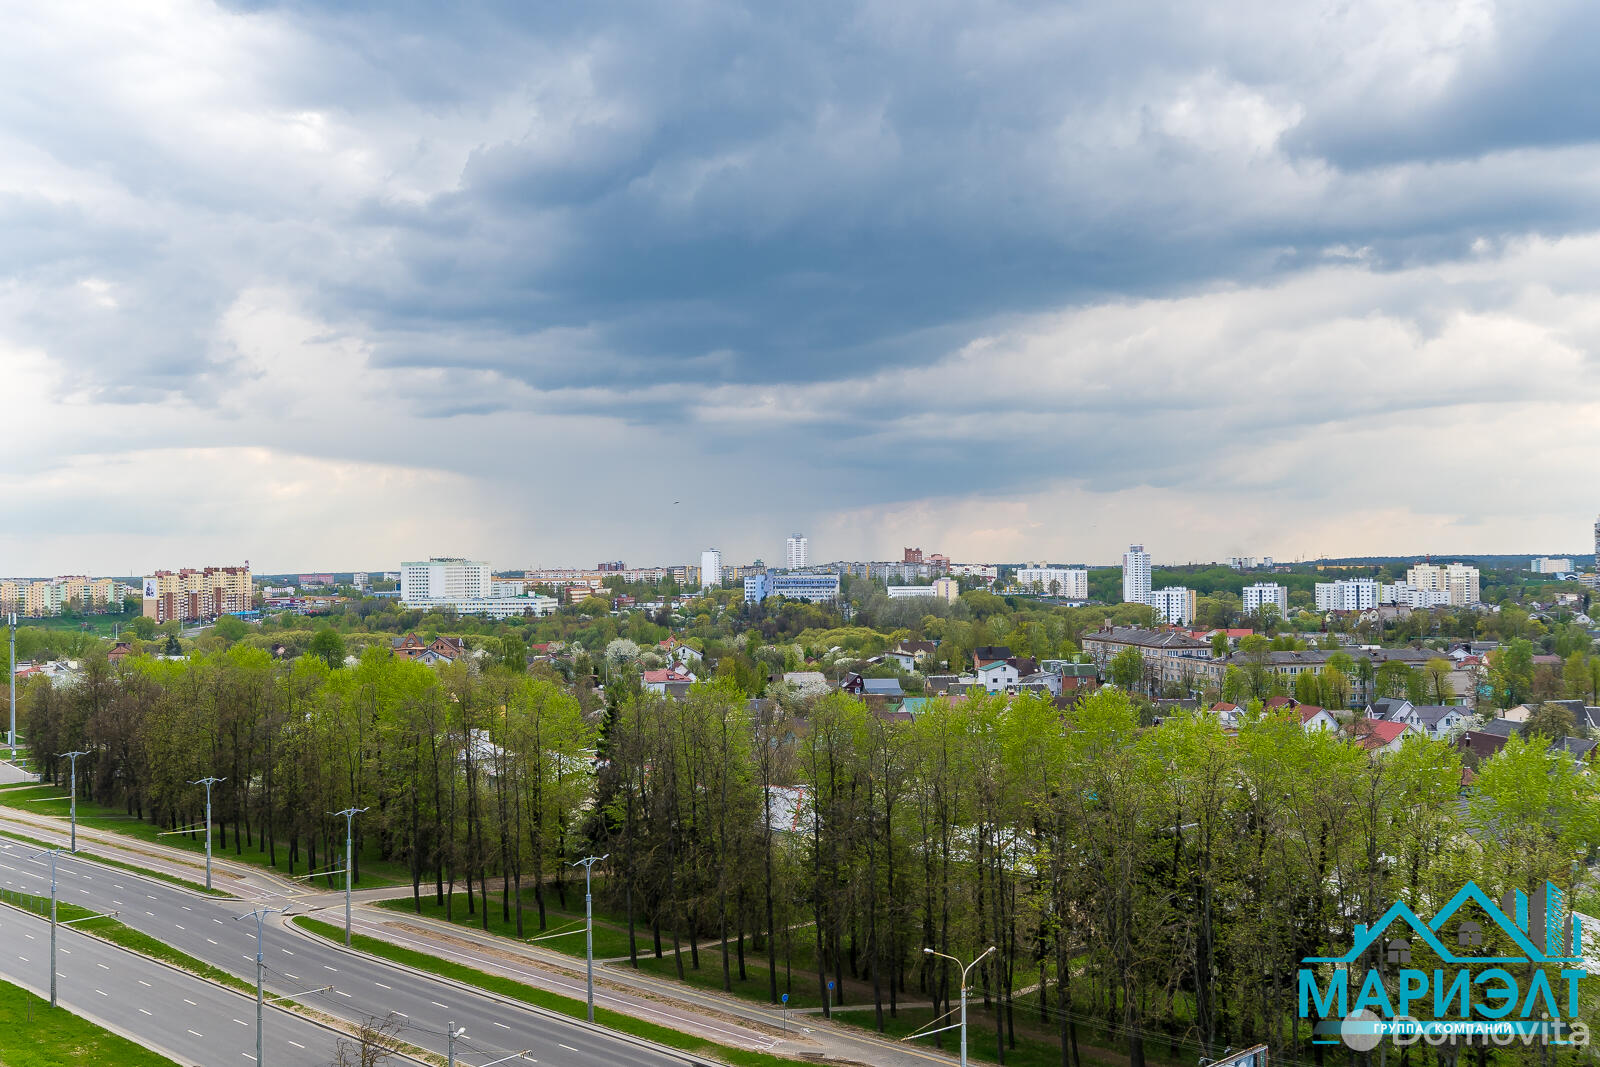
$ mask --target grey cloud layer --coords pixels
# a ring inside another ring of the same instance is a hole
[[[730,474],[757,476],[780,460],[805,483],[808,513],[914,499],[941,485],[1019,491],[1056,477],[1105,490],[1119,484],[1173,485],[1211,470],[1175,445],[1215,431],[1243,397],[1259,411],[1252,432],[1524,397],[1503,385],[1487,398],[1421,381],[1395,392],[1363,387],[1336,411],[1305,398],[1306,375],[1385,377],[1441,348],[1460,357],[1462,318],[1486,309],[1571,332],[1584,314],[1534,301],[1527,286],[1597,290],[1548,269],[1569,246],[1545,243],[1531,264],[1523,242],[1595,230],[1600,156],[1587,58],[1600,40],[1600,17],[1582,3],[1001,3],[481,5],[462,11],[429,5],[182,4],[157,11],[48,4],[21,15],[0,52],[0,346],[46,353],[55,403],[208,412],[129,432],[128,447],[270,447],[333,460],[414,463],[464,475],[504,465],[473,428],[555,413],[644,448],[724,461]],[[263,362],[228,317],[263,291],[277,294],[369,368],[347,417],[298,410],[279,355]],[[1337,290],[1326,308],[1310,307],[1305,278]],[[1268,295],[1247,307],[1218,298],[1235,288]],[[1233,314],[1245,328],[1210,329],[1208,316]]]

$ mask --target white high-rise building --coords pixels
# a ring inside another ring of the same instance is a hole
[[[715,548],[710,548],[703,551],[701,555],[701,588],[707,588],[720,587],[722,580],[722,560],[720,551]]]
[[[1314,592],[1317,611],[1362,611],[1371,609],[1377,605],[1379,590],[1377,581],[1373,579],[1343,579],[1325,583],[1316,583]]]
[[[1132,545],[1123,556],[1123,601],[1129,603],[1149,603],[1151,591],[1151,575],[1150,556],[1141,545]]]
[[[1573,571],[1572,559],[1568,558],[1557,558],[1539,557],[1531,561],[1530,570],[1537,574],[1564,574]]]
[[[432,558],[426,561],[404,562],[400,574],[400,601],[407,606],[427,601],[484,598],[491,596],[492,571],[488,563],[455,558]]]
[[[1016,583],[1026,590],[1037,590],[1045,594],[1080,600],[1088,598],[1088,585],[1087,570],[1080,568],[1051,567],[1043,564],[1034,564],[1029,566],[1019,567],[1016,572]]]
[[[790,570],[803,570],[809,565],[808,540],[804,535],[797,533],[788,537],[786,545],[786,567]]]
[[[1480,602],[1480,573],[1478,568],[1458,563],[1452,563],[1447,565],[1419,564],[1412,567],[1407,571],[1406,584],[1418,589],[1446,592],[1450,606],[1461,606]]]
[[[1274,605],[1280,618],[1288,618],[1288,589],[1277,583],[1259,582],[1243,587],[1241,596],[1243,613],[1247,615],[1258,613],[1266,604]]]
[[[1174,625],[1187,625],[1193,621],[1197,612],[1197,596],[1194,590],[1184,587],[1167,587],[1148,593],[1146,603],[1153,607],[1164,622]]]

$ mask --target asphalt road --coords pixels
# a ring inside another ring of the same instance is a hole
[[[400,1036],[410,1043],[442,1055],[446,1050],[446,1026],[452,1021],[467,1032],[456,1045],[458,1061],[467,1067],[528,1049],[527,1061],[558,1067],[604,1067],[624,1063],[648,1067],[679,1067],[694,1060],[642,1046],[574,1022],[462,988],[412,970],[355,955],[286,929],[269,919],[263,941],[268,995],[298,994],[310,988],[331,985],[330,991],[295,998],[330,1015],[352,1021],[397,1014],[404,1028]],[[61,899],[98,911],[116,911],[121,921],[209,963],[253,981],[257,924],[244,916],[250,905],[208,897],[163,882],[98,866],[63,854],[58,862]],[[49,894],[49,869],[23,844],[0,850],[0,884],[34,894]],[[315,917],[342,923],[341,913],[326,910]],[[279,907],[289,902],[279,897],[269,902]]]
[[[184,1064],[231,1067],[255,1062],[254,1000],[64,927],[58,930],[58,998],[63,1005]],[[10,981],[48,998],[49,920],[11,909],[0,909],[0,971]],[[264,1054],[269,1063],[305,1067],[326,1067],[334,1058],[337,1034],[302,1017],[269,1007],[264,1016]]]

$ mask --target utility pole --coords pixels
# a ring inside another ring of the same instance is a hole
[[[369,809],[352,807],[339,812],[329,814],[346,816],[347,828],[345,914],[345,946],[349,947],[351,943],[352,878],[353,864],[353,816]]]
[[[261,906],[247,915],[255,918],[257,927],[256,982],[256,1067],[262,1064],[263,1042],[263,1009],[264,1005],[263,984],[264,972],[263,943],[264,921],[267,916],[274,913],[284,915],[289,914],[289,908],[273,908]],[[234,916],[237,920],[248,916]]]
[[[205,838],[206,860],[206,886],[208,890],[212,889],[212,812],[211,787],[228,779],[209,776],[199,780],[192,781],[188,784],[204,784],[206,792],[206,806],[205,813],[206,827]]]
[[[65,753],[59,753],[60,757],[69,758],[71,770],[70,813],[71,829],[70,842],[70,851],[76,854],[76,759],[81,756],[88,755],[88,751],[77,750]]]
[[[597,862],[607,859],[609,854],[599,856],[589,856],[570,865],[585,867],[586,891],[585,899],[586,913],[586,988],[587,1018],[590,1023],[594,1023],[594,1000],[592,919],[592,891],[591,884],[592,866]]]
[[[957,1025],[960,1030],[960,1067],[967,1067],[967,1028],[968,978],[972,969],[987,956],[996,950],[992,945],[962,969],[960,984],[960,1020]],[[958,968],[962,966],[959,960],[947,954],[925,947],[923,952],[927,955],[937,956],[955,963]],[[938,1031],[927,1031],[916,1036],[925,1036]]]
[[[58,893],[57,862],[58,849],[52,849],[48,852],[50,856],[51,874],[50,886],[51,892],[50,919],[50,1004],[52,1008],[57,1007],[57,897]]]
[[[10,689],[10,724],[8,738],[11,760],[15,762],[16,734],[16,689],[15,685],[16,667],[15,641],[17,613],[13,612],[8,615],[10,662],[9,685]]]
[[[447,1059],[448,1067],[455,1067],[454,1043],[457,1038],[465,1034],[465,1028],[457,1028],[454,1021],[449,1021],[447,1029]]]

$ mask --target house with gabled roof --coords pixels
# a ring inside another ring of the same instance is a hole
[[[1296,708],[1303,731],[1310,733],[1317,731],[1337,731],[1340,727],[1340,721],[1334,714],[1324,707],[1306,704],[1301,704]]]
[[[1349,723],[1349,735],[1356,745],[1370,753],[1386,753],[1399,751],[1407,734],[1422,734],[1419,730],[1408,723],[1388,721],[1359,717]]]

